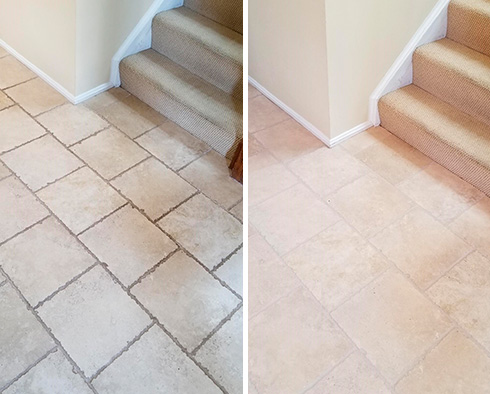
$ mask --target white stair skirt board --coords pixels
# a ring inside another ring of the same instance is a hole
[[[274,103],[283,110],[304,127],[314,135],[328,147],[331,148],[362,132],[373,126],[373,124],[369,121],[363,123],[351,129],[346,131],[334,138],[330,139],[316,127],[284,103],[251,77],[249,75],[249,83],[253,86]]]
[[[109,82],[105,83],[79,95],[75,95],[71,93],[65,88],[51,77],[32,63],[10,46],[2,40],[0,40],[0,47],[3,47],[5,50],[22,63],[39,77],[65,97],[69,101],[74,104],[78,104],[113,87],[113,83]]]
[[[152,23],[153,19],[158,13],[182,6],[183,4],[183,0],[155,0],[123,43],[112,59],[111,70],[111,81],[113,85],[117,87],[121,85],[119,66],[121,60],[126,57],[148,49],[151,47],[152,35]]]
[[[369,113],[370,121],[374,126],[379,126],[380,120],[378,105],[380,98],[389,93],[411,84],[413,80],[413,73],[412,60],[413,54],[418,47],[426,44],[446,37],[448,24],[447,20],[448,8],[450,0],[439,0],[436,5],[412,38],[384,77],[374,91],[370,97],[369,108]]]

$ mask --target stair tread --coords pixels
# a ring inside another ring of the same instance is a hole
[[[465,8],[474,12],[481,14],[488,15],[490,16],[490,1],[488,0],[452,0],[453,5],[457,5],[459,7]]]
[[[410,118],[430,134],[486,168],[490,169],[490,128],[486,123],[481,122],[414,85],[410,85],[386,95],[381,100],[382,104],[403,115]]]
[[[186,7],[182,7],[163,12],[155,16],[154,25],[163,24],[172,29],[196,41],[224,57],[226,57],[239,64],[243,64],[243,36],[236,32],[220,24],[209,19]]]
[[[149,49],[123,59],[122,66],[130,69],[144,78],[153,86],[171,96],[177,101],[191,108],[210,121],[225,130],[242,122],[242,102],[231,96],[209,83],[152,49]]]

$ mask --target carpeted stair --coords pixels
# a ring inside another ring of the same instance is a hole
[[[223,2],[219,1],[191,0],[182,7],[164,12],[155,16],[152,26],[152,48],[123,59],[120,65],[121,83],[123,88],[127,90],[197,137],[204,141],[221,154],[231,158],[243,134],[243,36],[236,31],[238,27],[236,19],[242,20],[242,0]]]
[[[415,52],[413,58],[413,84],[388,94],[380,100],[379,109],[382,126],[490,196],[490,0],[454,0],[450,3],[448,15],[448,33],[446,38],[420,47]]]

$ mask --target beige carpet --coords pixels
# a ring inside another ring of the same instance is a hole
[[[211,19],[228,27],[231,29],[243,34],[243,0],[185,0],[184,5],[189,8],[194,10],[210,19]]]
[[[452,1],[450,6],[448,36],[454,40],[448,38],[419,47],[413,57],[414,74],[413,85],[404,88],[391,93],[382,98],[379,105],[382,126],[390,131],[489,195],[490,195],[490,57],[483,53],[484,48],[490,55],[490,1],[480,0]]]

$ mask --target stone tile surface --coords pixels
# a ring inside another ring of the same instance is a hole
[[[10,106],[14,105],[14,102],[4,93],[0,89],[0,110],[2,110]]]
[[[259,96],[249,100],[249,133],[254,133],[289,119],[291,118],[264,96]]]
[[[109,105],[126,98],[131,94],[125,90],[121,88],[112,88],[84,102],[84,106],[85,106],[97,112],[102,108]]]
[[[251,99],[252,99],[262,94],[256,89],[256,88],[249,84],[248,85],[248,98]]]
[[[23,111],[20,107],[14,106],[0,112],[0,134],[2,137],[0,140],[0,153],[13,149],[34,139],[42,136],[46,131]]]
[[[281,163],[276,163],[253,172],[253,176],[250,177],[249,184],[249,206],[254,206],[288,189],[298,183],[298,180],[294,174]]]
[[[0,180],[5,178],[11,175],[11,173],[7,167],[2,163],[0,161]]]
[[[373,127],[352,137],[342,143],[341,148],[354,155],[373,145],[381,142],[386,137],[392,135],[387,130],[381,127]]]
[[[12,56],[5,56],[0,58],[0,68],[2,72],[0,76],[0,89],[5,89],[12,86],[19,84],[35,77],[35,74],[26,67]]]
[[[215,272],[218,277],[231,287],[234,291],[240,295],[243,295],[243,274],[244,264],[243,247],[238,252],[233,255],[227,262],[218,269]]]
[[[244,208],[243,203],[243,199],[242,201],[233,207],[229,212],[235,216],[238,219],[243,222]],[[0,171],[1,173],[1,169]]]

